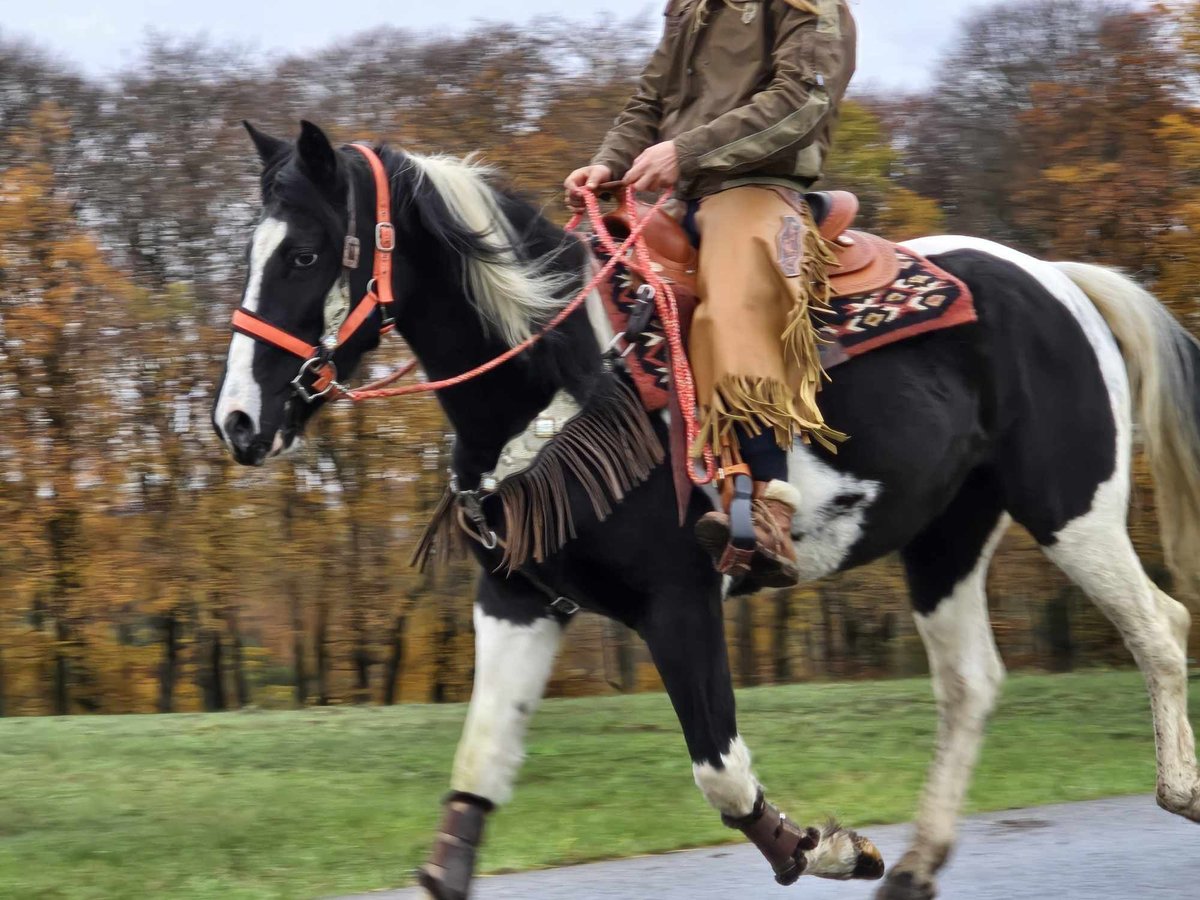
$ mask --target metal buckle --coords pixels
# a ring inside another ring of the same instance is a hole
[[[621,332],[616,334],[605,350],[603,355],[606,357],[616,356],[623,359],[633,352],[635,345],[633,342],[627,342],[624,350],[619,353],[616,352],[619,344],[626,339],[626,332]]]
[[[300,368],[296,376],[291,383],[292,388],[304,401],[311,404],[316,400],[326,396],[336,389],[342,389],[337,380],[337,368],[331,359],[327,359],[321,356],[314,356],[305,361]],[[311,390],[302,382],[317,366],[328,365],[330,372],[329,384],[323,390],[317,391]]]
[[[456,491],[458,503],[472,523],[476,530],[475,537],[486,550],[495,550],[499,544],[499,539],[495,531],[491,529],[482,507],[482,503],[479,491]],[[457,484],[457,476],[453,476],[451,482],[453,490]]]
[[[355,269],[359,266],[360,258],[361,244],[357,237],[348,235],[345,239],[344,243],[343,258],[343,268]]]
[[[569,598],[560,596],[549,604],[550,609],[563,615],[568,617],[572,617],[581,610],[580,605]]]
[[[395,230],[393,225],[388,222],[381,222],[376,224],[375,233],[376,248],[382,252],[391,252],[395,247]]]

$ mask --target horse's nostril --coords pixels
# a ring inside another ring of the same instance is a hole
[[[239,410],[231,413],[227,416],[223,424],[223,428],[227,439],[233,448],[239,451],[246,451],[254,440],[254,425],[249,415]]]

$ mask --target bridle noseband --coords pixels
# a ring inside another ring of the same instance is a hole
[[[386,334],[395,327],[391,311],[394,300],[392,289],[392,253],[396,246],[395,229],[390,216],[391,207],[389,181],[383,162],[370,147],[355,143],[348,145],[365,156],[372,173],[376,190],[375,230],[375,251],[372,275],[363,299],[337,323],[326,321],[326,333],[317,345],[311,344],[244,308],[237,309],[232,316],[232,327],[236,331],[262,343],[278,348],[301,359],[302,364],[291,383],[294,391],[306,402],[311,403],[332,393],[339,396],[345,389],[337,381],[337,370],[332,358],[334,353],[358,331],[378,307],[383,317],[381,333]],[[342,270],[333,291],[342,291],[349,298],[351,273],[358,268],[360,260],[360,242],[357,236],[355,192],[351,181],[348,203],[348,227],[343,249]]]

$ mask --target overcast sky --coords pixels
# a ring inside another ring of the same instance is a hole
[[[214,39],[245,42],[268,53],[313,49],[343,35],[381,23],[425,30],[460,29],[482,21],[528,21],[538,16],[561,15],[587,20],[603,14],[623,18],[644,14],[655,28],[665,0],[398,0],[201,0],[197,2],[165,0],[0,0],[0,33],[25,37],[91,73],[104,74],[135,58],[137,46],[149,28],[173,35],[207,34]],[[919,88],[927,81],[939,50],[949,42],[966,11],[991,4],[996,0],[850,0],[860,26],[860,86]]]

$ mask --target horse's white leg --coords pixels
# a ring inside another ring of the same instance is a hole
[[[956,839],[956,824],[1005,671],[990,627],[985,590],[987,570],[994,552],[1010,521],[1007,515],[997,514],[990,486],[982,479],[969,485],[948,512],[904,552],[917,626],[927,652],[939,717],[935,755],[924,786],[912,845],[892,870],[877,895],[880,900],[930,900],[936,893],[935,877],[948,858]],[[970,509],[977,501],[982,505],[978,510]]]
[[[524,753],[525,734],[531,717],[542,699],[565,630],[561,619],[548,611],[545,599],[519,579],[508,581],[484,576],[475,610],[476,667],[473,692],[455,760],[443,821],[431,857],[420,872],[421,885],[435,900],[461,900],[468,896],[478,846],[481,842],[486,814],[509,800]]]
[[[543,617],[528,623],[520,623],[490,616],[480,604],[475,610],[476,667],[473,691],[464,728],[455,759],[451,783],[452,790],[481,797],[498,806],[508,802],[518,770],[524,758],[524,740],[528,724],[543,696],[565,629],[555,617]]]
[[[1126,521],[1126,491],[1119,478],[1099,488],[1093,510],[1061,529],[1054,544],[1044,549],[1049,558],[1083,589],[1120,632],[1145,678],[1152,708],[1157,752],[1157,798],[1162,808],[1200,822],[1200,791],[1194,735],[1188,716],[1187,694],[1188,690],[1187,651],[1190,616],[1185,607],[1157,588],[1145,573],[1128,536]]]

